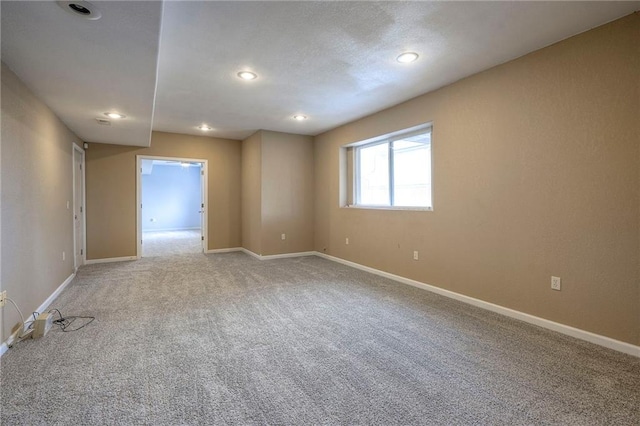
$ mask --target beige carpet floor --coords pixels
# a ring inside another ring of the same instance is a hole
[[[194,254],[203,252],[200,230],[183,230],[181,231],[144,231],[142,237],[142,241],[143,257],[149,257],[166,256],[180,254]]]
[[[4,425],[613,425],[640,425],[640,359],[635,358],[473,307],[316,257],[260,261],[242,253],[150,257],[138,261],[85,266],[52,306],[69,315],[93,315],[97,319],[82,330],[66,333],[54,329],[43,339],[20,342],[0,359],[0,423]]]

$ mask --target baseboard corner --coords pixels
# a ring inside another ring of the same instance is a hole
[[[315,256],[318,252],[313,251],[286,253],[270,255],[263,255],[257,254],[245,248],[240,249],[245,253],[262,261],[267,260],[271,260],[287,258],[302,257]]]
[[[207,254],[228,253],[233,252],[243,251],[243,248],[239,247],[232,247],[232,248],[212,249],[207,250],[206,249],[205,254]]]

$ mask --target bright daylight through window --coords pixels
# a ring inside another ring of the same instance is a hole
[[[354,150],[355,160],[355,173],[353,174],[355,182],[355,205],[365,207],[401,207],[432,209],[431,166],[431,129],[427,128],[356,146]]]

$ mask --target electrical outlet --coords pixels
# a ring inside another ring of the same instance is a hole
[[[415,261],[419,260],[419,255],[418,251],[413,251],[413,260],[417,260]]]
[[[6,303],[7,298],[7,294],[6,290],[1,292],[0,293],[0,307],[4,307]]]
[[[65,261],[66,259],[66,254],[64,250],[62,253],[62,261]]]
[[[349,245],[349,240],[348,236],[345,240],[345,244],[348,245]]]
[[[281,240],[286,240],[286,235],[287,234],[283,233],[281,235]]]
[[[559,291],[561,290],[561,278],[559,277],[552,276],[551,279],[551,289]]]

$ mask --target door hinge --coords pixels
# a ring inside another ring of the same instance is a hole
[[[203,204],[202,202],[201,207],[204,208],[204,203]]]
[[[83,249],[81,249],[80,252],[81,255],[83,255]]]
[[[81,205],[80,207],[80,213],[84,212],[83,211],[83,207]]]
[[[80,170],[82,170],[82,164],[79,165]]]
[[[204,236],[201,236],[201,240],[204,241]]]

